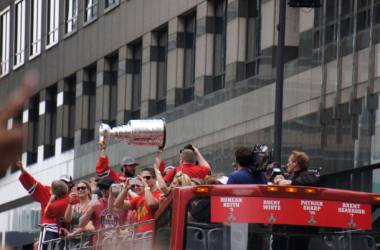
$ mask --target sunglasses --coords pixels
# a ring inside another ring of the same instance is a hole
[[[85,186],[80,186],[82,187],[77,187],[78,192],[80,190],[86,190],[88,188]]]
[[[102,190],[109,190],[110,188],[110,186],[99,186],[99,189]]]
[[[144,176],[143,178],[147,180],[149,180],[153,177],[151,176]]]
[[[134,188],[140,188],[142,186],[140,185],[131,185],[132,190]]]

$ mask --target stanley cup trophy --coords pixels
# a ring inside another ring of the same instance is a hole
[[[129,145],[146,146],[157,146],[164,149],[166,137],[166,125],[164,119],[148,119],[146,120],[131,120],[125,125],[118,126],[111,129],[109,125],[101,123],[99,129],[100,141],[106,142],[110,139],[120,140],[127,141]]]

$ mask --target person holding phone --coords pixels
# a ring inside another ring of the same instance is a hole
[[[111,193],[111,185],[115,183],[114,179],[109,178],[105,178],[99,181],[98,186],[101,192],[102,198],[94,202],[90,202],[89,206],[79,220],[79,228],[85,228],[89,221],[92,221],[94,226],[95,230],[103,229],[107,229],[102,232],[101,237],[114,236],[116,233],[115,227],[119,226],[124,224],[125,220],[125,214],[122,212],[114,212],[109,209],[111,205],[113,205],[113,200]]]
[[[80,218],[88,208],[90,204],[91,200],[92,192],[91,185],[87,181],[81,180],[76,185],[76,186],[71,189],[70,195],[70,199],[64,217],[66,223],[70,223],[69,231],[65,230],[65,235],[75,244],[80,243],[80,238],[79,234],[83,232],[90,232],[95,230],[91,220],[84,228],[79,228],[79,220]],[[79,203],[73,204],[74,198],[79,198]]]
[[[117,194],[116,199],[114,202],[109,202],[109,210],[113,212],[118,211],[124,211],[125,210],[119,209],[116,210],[115,205],[116,202],[120,202],[123,200],[131,201],[134,198],[139,196],[140,195],[144,195],[144,190],[142,186],[142,183],[136,178],[129,178],[131,179],[127,179],[124,185],[117,184],[113,184],[111,187],[113,194]],[[124,212],[126,212],[126,216],[125,225],[129,225],[138,222],[137,217],[137,210],[128,210]],[[124,230],[122,230],[118,233],[125,235],[126,234],[132,234],[133,232],[133,227],[129,227]],[[119,190],[121,186],[121,190],[119,192]]]
[[[140,222],[146,221],[152,219],[159,206],[159,202],[158,201],[162,193],[156,189],[156,177],[155,170],[151,168],[144,168],[137,177],[138,181],[142,184],[142,188],[144,192],[138,196],[130,200],[124,200],[127,191],[125,187],[117,198],[114,204],[115,208],[123,210],[137,210],[137,221]],[[137,232],[144,232],[152,230],[154,225],[152,224],[145,224],[137,227]],[[127,180],[126,183],[127,189],[130,185],[130,180]]]

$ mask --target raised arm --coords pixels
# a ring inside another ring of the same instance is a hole
[[[112,184],[110,192],[112,193],[109,195],[108,202],[108,210],[112,212],[122,212],[125,211],[114,206],[115,200],[114,195],[117,193],[113,192],[113,188],[112,187],[117,185],[119,184]]]
[[[124,186],[122,190],[119,194],[114,203],[114,207],[120,210],[130,210],[133,208],[130,202],[123,199],[127,196],[128,190],[130,190],[129,179],[129,177],[126,181]]]
[[[88,223],[89,222],[92,215],[92,214],[100,204],[99,201],[98,201],[91,203],[88,210],[80,217],[79,222],[79,227],[81,228],[85,228]]]
[[[77,196],[77,194],[73,193],[72,194],[71,192],[70,197],[69,203],[65,212],[64,218],[66,222],[70,223],[72,221],[74,209],[73,201]]]
[[[198,149],[198,148],[193,145],[192,146],[194,150],[194,153],[198,162],[198,165],[203,166],[210,168],[210,165],[208,163],[201,154]]]
[[[161,174],[160,168],[161,162],[161,152],[158,152],[157,155],[154,165],[154,168],[156,173],[156,177],[159,184],[159,186],[162,192],[166,195],[168,195],[170,191],[170,190],[167,186],[165,181]]]
[[[2,158],[0,164],[0,176],[6,175],[5,174],[11,163],[12,163],[16,160],[18,155],[22,148],[24,136],[23,126],[19,123],[14,122],[11,130],[8,130],[7,125],[7,121],[11,118],[16,116],[22,110],[24,102],[33,94],[35,87],[39,81],[39,77],[37,73],[33,73],[29,72],[25,77],[19,88],[18,88],[9,95],[6,101],[1,104],[0,111],[0,134],[1,132],[0,141],[0,150]]]
[[[106,158],[107,157],[106,152],[106,143],[104,141],[100,141],[99,144],[101,151],[100,157],[102,158]]]
[[[24,173],[25,175],[26,171],[23,166],[22,162],[19,156],[18,157],[18,162],[17,160],[16,165],[23,175]]]

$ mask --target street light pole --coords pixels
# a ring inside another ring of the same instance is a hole
[[[284,53],[285,39],[286,17],[286,0],[280,0],[279,15],[279,22],[277,26],[278,34],[277,57],[276,64],[277,68],[276,79],[276,85],[275,108],[274,131],[274,166],[280,168],[281,166],[281,159],[282,137],[282,124],[283,102],[283,90],[284,68]]]

